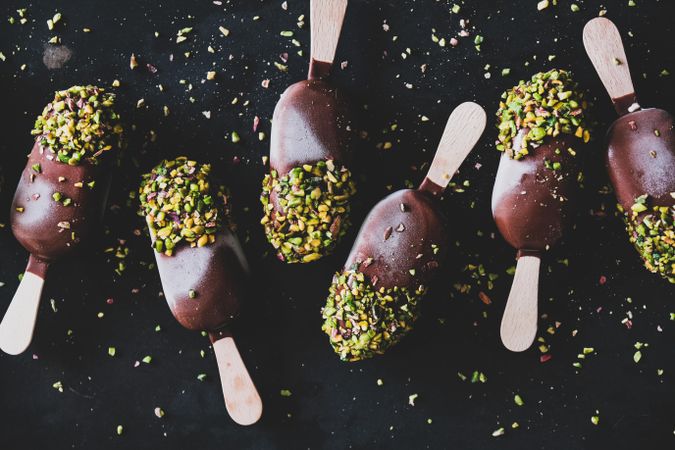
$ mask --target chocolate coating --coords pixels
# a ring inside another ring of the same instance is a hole
[[[438,211],[439,207],[431,195],[423,191],[406,189],[392,193],[377,204],[371,211],[363,223],[344,268],[348,269],[357,263],[362,263],[372,257],[371,264],[360,264],[358,270],[367,275],[376,288],[406,287],[414,290],[421,285],[427,285],[446,253],[447,238],[446,221]],[[414,268],[414,275],[409,271]]]
[[[530,154],[519,160],[511,159],[507,154],[502,154],[492,194],[492,210],[494,219],[500,232],[506,241],[515,248],[522,251],[541,252],[553,245],[559,240],[570,221],[578,188],[577,177],[579,171],[578,154],[575,158],[566,151],[570,147],[577,150],[581,147],[579,138],[563,134],[555,138],[548,138],[543,145],[530,150]],[[545,160],[551,163],[560,162],[560,167],[557,171],[546,167]],[[529,130],[521,130],[519,136],[525,134]],[[556,148],[561,151],[556,155]]]
[[[271,138],[270,166],[282,176],[295,167],[322,160],[333,159],[337,164],[348,165],[351,160],[350,144],[351,136],[351,121],[346,101],[340,91],[324,80],[312,79],[298,82],[290,86],[282,95],[274,110]]]
[[[19,181],[13,201],[10,216],[12,231],[19,242],[33,255],[43,260],[50,261],[70,254],[90,240],[90,236],[96,232],[105,208],[110,181],[109,165],[105,157],[99,158],[99,163],[95,165],[86,160],[75,166],[57,162],[52,159],[53,154],[47,150],[43,151],[37,141],[33,147]],[[56,191],[73,200],[68,207],[54,200],[52,196]],[[93,189],[86,186],[90,181],[96,181]],[[40,164],[40,174],[31,167]],[[82,181],[83,187],[75,187],[75,184]],[[16,208],[24,208],[23,212],[19,212]],[[59,177],[64,177],[65,181],[59,181]],[[71,236],[74,231],[75,239]]]
[[[607,135],[608,149],[606,160],[607,168],[619,202],[625,210],[629,212],[637,197],[647,194],[651,203],[656,205],[667,206],[675,204],[675,200],[670,194],[675,191],[675,133],[673,116],[662,109],[645,109],[622,116],[614,122],[610,128]]]
[[[229,231],[223,230],[218,233],[214,243],[201,247],[193,247],[182,245],[176,249],[172,256],[168,256],[163,253],[154,252],[166,300],[174,316],[182,326],[191,330],[215,331],[227,325],[238,313],[246,291],[248,276],[248,266],[236,236]],[[193,298],[190,297],[190,291],[194,291]]]

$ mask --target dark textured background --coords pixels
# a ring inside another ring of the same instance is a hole
[[[297,29],[297,16],[309,13],[308,1],[289,1],[285,12],[280,1],[224,1],[220,7],[208,1],[67,1],[33,2],[5,0],[0,13],[0,49],[8,58],[0,64],[2,102],[0,154],[5,181],[0,198],[0,313],[5,312],[28,256],[11,235],[7,221],[11,193],[31,145],[31,123],[55,90],[74,84],[96,83],[108,87],[117,77],[120,110],[134,129],[121,167],[116,172],[104,235],[89,255],[53,265],[45,288],[35,338],[29,351],[17,358],[0,354],[0,449],[197,448],[419,448],[534,449],[672,448],[675,444],[675,326],[668,314],[675,310],[673,286],[642,269],[617,217],[602,162],[601,136],[615,116],[581,44],[582,26],[601,9],[595,1],[577,1],[581,11],[573,13],[567,0],[538,13],[535,0],[462,1],[459,15],[449,14],[453,1],[351,1],[336,61],[348,61],[347,68],[335,71],[334,82],[352,94],[368,136],[359,149],[361,181],[354,217],[359,224],[370,206],[389,191],[421,180],[452,107],[465,100],[475,100],[493,114],[502,91],[536,71],[553,67],[571,68],[596,101],[594,111],[599,122],[596,145],[587,156],[587,182],[574,232],[546,257],[542,271],[540,336],[544,336],[552,358],[542,364],[537,346],[522,354],[507,353],[498,339],[499,321],[511,279],[505,270],[514,264],[514,252],[496,233],[490,214],[490,194],[499,154],[491,147],[497,133],[491,126],[455,179],[471,182],[464,192],[450,193],[442,205],[452,218],[452,255],[427,298],[416,331],[385,356],[352,365],[337,360],[320,329],[320,310],[333,271],[345,260],[355,229],[335,255],[310,266],[285,266],[270,255],[260,224],[259,188],[269,141],[259,142],[251,129],[255,114],[268,137],[273,106],[284,87],[306,76],[307,60],[279,31],[293,30],[307,56],[310,28]],[[179,327],[160,295],[159,275],[146,267],[153,259],[142,224],[127,196],[137,185],[139,174],[163,158],[184,153],[212,164],[233,191],[240,237],[254,270],[256,288],[235,330],[241,351],[266,404],[262,421],[250,428],[237,427],[227,416],[208,339]],[[675,110],[673,76],[658,76],[663,69],[675,72],[673,41],[675,5],[670,0],[605,1],[607,15],[621,27],[641,104]],[[61,69],[48,70],[42,62],[48,38],[58,34],[73,56]],[[458,33],[460,17],[471,20],[471,35],[456,48],[442,48],[431,41],[432,29],[447,40]],[[497,276],[492,291],[463,268],[479,263]],[[117,257],[103,250],[117,247],[119,238],[127,242],[126,271],[116,275]],[[26,26],[6,22],[20,7],[28,7]],[[474,370],[486,374],[487,383],[460,381],[457,371],[470,377]],[[577,370],[571,365],[585,346],[596,349]],[[47,29],[46,20],[59,10],[64,18],[53,33]],[[185,43],[175,44],[176,31],[187,26],[195,27]],[[288,72],[280,72],[273,64],[284,51],[289,53]],[[648,343],[638,364],[633,361],[636,341]],[[133,72],[128,68],[131,52],[139,55],[142,66]],[[474,34],[485,36],[481,52],[474,50]],[[153,357],[151,365],[132,366],[146,354]],[[470,293],[459,294],[455,283],[471,284]],[[216,81],[204,82],[208,70],[218,70]],[[242,141],[233,145],[228,134],[236,129]],[[483,290],[493,301],[486,306],[477,295]],[[157,405],[167,412],[162,420],[152,413]],[[226,39],[217,31],[220,24],[232,31]],[[507,428],[504,437],[490,436],[500,426]],[[158,67],[154,75],[143,69],[145,62]],[[385,141],[394,142],[391,151],[377,149]],[[514,394],[521,394],[525,406],[515,406]],[[553,336],[545,331],[556,322],[561,323]],[[107,355],[109,345],[118,348],[114,359]],[[419,394],[414,407],[407,403],[411,394]],[[620,321],[632,314],[632,329]],[[196,380],[199,372],[210,375],[206,382]],[[157,133],[156,143],[148,142],[151,129]],[[511,76],[501,77],[503,67],[511,67]],[[124,435],[116,436],[116,425],[124,425]],[[291,397],[281,397],[280,389],[290,389]],[[51,386],[61,380],[63,394]],[[599,410],[599,426],[590,421]],[[134,107],[144,97],[146,108]]]

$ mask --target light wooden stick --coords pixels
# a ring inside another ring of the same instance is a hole
[[[250,425],[256,423],[262,415],[262,401],[239,353],[233,338],[230,336],[226,336],[213,342],[213,347],[217,360],[223,393],[227,410],[232,419],[240,425]]]
[[[583,40],[586,51],[594,66],[602,82],[612,99],[617,99],[629,95],[634,94],[635,90],[632,82],[628,63],[619,31],[612,21],[603,17],[598,17],[588,22],[583,31]]]
[[[506,348],[515,352],[520,352],[529,348],[536,337],[538,316],[538,283],[540,263],[539,256],[521,256],[518,260],[515,275],[502,319],[500,333],[502,341]]]
[[[428,172],[427,178],[442,188],[446,187],[453,176],[480,138],[486,126],[486,114],[482,107],[472,102],[464,102],[454,109],[448,120],[437,150]]]
[[[34,332],[41,295],[45,277],[26,271],[0,325],[0,349],[6,353],[13,355],[17,355],[24,352],[31,343]],[[34,263],[32,255],[29,266]]]
[[[333,63],[338,42],[347,6],[347,0],[310,0],[311,51],[311,58],[314,60],[331,64]]]

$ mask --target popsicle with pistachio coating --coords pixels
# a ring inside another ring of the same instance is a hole
[[[249,273],[248,265],[229,218],[229,203],[225,188],[210,185],[210,164],[200,164],[185,157],[179,157],[173,160],[163,161],[143,177],[140,189],[141,214],[145,216],[152,239],[152,244],[166,300],[175,318],[188,330],[207,330],[217,358],[223,392],[227,410],[234,421],[242,425],[254,424],[262,415],[262,402],[238,351],[228,327],[237,316],[248,291]]]
[[[515,275],[502,320],[500,333],[503,344],[512,351],[522,351],[530,347],[536,335],[538,315],[538,282],[540,262],[543,254],[561,238],[575,214],[579,185],[583,178],[580,160],[590,136],[587,114],[588,103],[569,72],[560,68],[535,74],[530,80],[521,82],[504,93],[497,112],[499,133],[496,145],[501,155],[492,195],[492,213],[498,229],[506,241],[517,250],[517,263]]]
[[[391,194],[375,205],[365,220],[344,266],[333,278],[322,314],[324,321],[322,329],[329,337],[330,344],[343,361],[357,361],[381,354],[401,340],[412,328],[419,314],[420,304],[447,251],[448,239],[447,223],[439,200],[450,180],[482,134],[486,121],[485,112],[478,104],[468,102],[460,105],[452,112],[427,175],[418,189],[403,189]]]
[[[99,229],[106,202],[111,178],[112,158],[122,145],[123,128],[115,108],[115,95],[95,86],[73,86],[67,89],[55,92],[53,99],[37,118],[32,133],[35,139],[25,167],[21,174],[12,204],[10,219],[13,235],[30,254],[27,267],[17,291],[0,325],[0,348],[7,353],[20,354],[27,348],[32,339],[42,289],[48,268],[52,263],[72,255],[91,244]]]

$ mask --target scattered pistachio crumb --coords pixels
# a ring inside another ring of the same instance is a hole
[[[415,402],[418,397],[418,394],[411,394],[413,395],[409,395],[408,401],[409,405],[414,406],[415,406]]]
[[[641,360],[642,356],[642,354],[640,350],[638,350],[634,353],[633,358],[634,362],[637,363]]]
[[[599,416],[599,412],[597,409],[595,412],[596,414],[591,417],[591,422],[592,424],[597,426],[598,425],[600,420]]]

